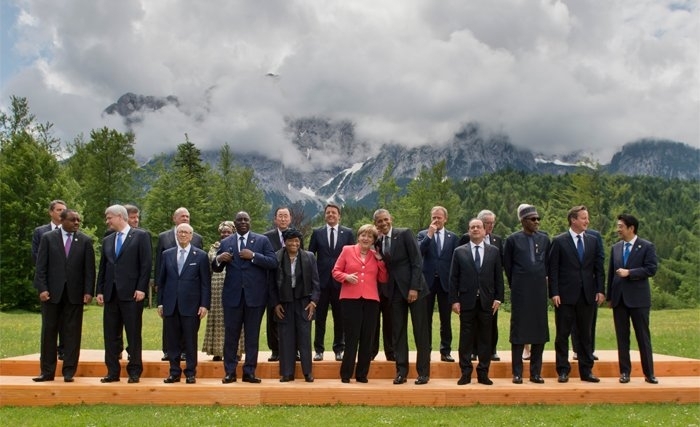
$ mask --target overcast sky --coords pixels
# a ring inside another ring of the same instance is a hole
[[[624,143],[643,137],[667,138],[700,147],[700,41],[698,1],[604,0],[484,0],[267,0],[263,1],[123,0],[2,0],[1,107],[6,110],[10,95],[27,97],[37,119],[54,123],[57,136],[67,141],[103,126],[125,130],[121,121],[100,113],[126,92],[157,96],[176,95],[182,104],[148,115],[136,129],[136,150],[142,157],[171,150],[184,141],[184,132],[201,149],[216,148],[227,142],[237,150],[261,150],[275,157],[288,139],[283,133],[284,118],[314,115],[354,121],[358,136],[377,143],[396,142],[412,146],[445,142],[465,123],[478,120],[487,129],[508,134],[514,144],[547,153],[567,153],[577,149],[592,153],[604,164]]]

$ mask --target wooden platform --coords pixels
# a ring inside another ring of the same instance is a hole
[[[633,367],[632,380],[628,385],[618,383],[617,351],[598,351],[594,373],[602,379],[597,385],[578,380],[576,362],[572,362],[572,375],[569,383],[557,384],[553,351],[545,351],[543,369],[544,385],[529,383],[526,376],[522,385],[512,384],[510,354],[500,353],[502,360],[491,364],[490,376],[495,385],[487,386],[476,383],[475,372],[472,385],[456,386],[460,374],[458,363],[439,362],[439,353],[433,352],[430,384],[419,386],[412,383],[416,375],[412,363],[408,384],[393,385],[392,380],[395,374],[394,362],[387,362],[380,354],[372,364],[368,383],[342,384],[339,379],[339,364],[328,351],[323,362],[314,362],[313,373],[317,380],[313,383],[305,383],[298,363],[296,382],[279,383],[278,363],[267,362],[268,352],[260,352],[257,374],[264,381],[260,384],[242,383],[239,365],[239,382],[222,385],[223,364],[201,353],[196,384],[190,385],[183,383],[164,384],[163,380],[168,374],[168,363],[160,361],[161,352],[144,351],[144,373],[139,384],[127,384],[124,374],[120,383],[102,384],[98,379],[106,373],[101,350],[82,350],[79,369],[74,383],[64,383],[60,374],[60,362],[57,370],[59,374],[53,382],[35,383],[30,378],[39,374],[39,355],[35,354],[0,360],[0,406],[47,406],[61,404],[145,404],[168,405],[179,404],[202,405],[320,405],[337,404],[387,406],[467,406],[479,404],[558,404],[659,402],[700,403],[700,360],[655,354],[655,370],[660,383],[656,385],[644,383],[638,353],[632,352]]]

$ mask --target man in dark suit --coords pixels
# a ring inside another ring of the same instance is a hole
[[[447,209],[441,206],[436,206],[431,209],[431,222],[428,228],[419,232],[417,236],[419,246],[423,261],[422,272],[426,282],[429,286],[430,292],[427,296],[426,304],[431,344],[432,342],[432,322],[435,303],[437,299],[440,322],[440,347],[441,361],[448,362],[455,362],[451,354],[452,331],[451,324],[451,306],[449,300],[449,275],[453,252],[458,245],[458,238],[455,234],[444,227],[448,219]]]
[[[341,211],[339,206],[330,203],[325,206],[324,215],[327,224],[312,231],[309,247],[309,251],[316,255],[316,261],[320,282],[320,296],[316,313],[314,347],[315,352],[314,361],[323,361],[325,330],[329,305],[332,310],[334,331],[333,346],[336,361],[342,361],[345,344],[343,334],[343,329],[339,295],[341,285],[331,277],[332,270],[342,250],[343,246],[355,244],[355,236],[350,228],[339,225]]]
[[[471,355],[473,351],[474,335],[477,335],[477,351],[479,362],[476,369],[478,382],[485,385],[493,385],[488,375],[491,358],[491,330],[493,323],[492,317],[498,310],[503,300],[504,288],[501,255],[496,247],[484,243],[485,230],[481,220],[474,218],[469,223],[470,243],[460,246],[455,250],[450,272],[450,287],[449,298],[453,311],[460,316],[460,330],[459,359],[461,375],[457,385],[464,385],[471,382],[472,366]]]
[[[603,262],[599,257],[598,240],[593,236],[585,234],[590,220],[586,206],[575,206],[568,211],[569,230],[555,237],[552,242],[549,257],[549,295],[555,307],[556,336],[555,340],[556,366],[559,382],[567,382],[571,368],[568,358],[568,342],[573,324],[576,324],[578,335],[577,341],[579,374],[582,381],[593,382],[601,381],[592,372],[594,362],[591,349],[591,329],[593,314],[596,305],[605,301],[604,289]]]
[[[155,287],[157,292],[159,292],[160,286],[160,280],[159,275],[162,258],[162,253],[167,249],[177,246],[177,235],[176,230],[177,226],[184,223],[189,225],[190,221],[190,215],[188,210],[184,207],[177,208],[172,217],[174,227],[159,234],[158,239],[157,247],[155,255]],[[163,356],[161,360],[168,360],[168,350],[166,345],[167,337],[166,327],[164,320],[162,334],[162,344]],[[203,240],[201,235],[194,233],[191,240],[191,244],[195,247],[201,249],[203,248]],[[182,344],[179,349],[184,353],[184,347]]]
[[[142,318],[144,301],[150,280],[152,265],[152,249],[150,236],[146,231],[131,227],[128,223],[128,214],[123,205],[112,205],[105,210],[106,224],[116,232],[103,239],[97,284],[97,303],[104,306],[103,322],[105,346],[105,362],[108,374],[100,380],[104,383],[119,381],[121,368],[119,359],[122,349],[122,332],[125,331],[128,343],[129,360],[126,368],[130,383],[138,383],[143,370],[142,359]]]
[[[658,384],[654,374],[653,357],[649,326],[650,320],[651,292],[649,278],[656,274],[658,263],[654,244],[637,236],[639,223],[634,216],[627,214],[618,215],[617,231],[621,240],[612,247],[608,275],[607,301],[612,308],[617,341],[620,376],[619,383],[629,383],[631,368],[630,353],[630,319],[634,329],[639,349],[643,373],[647,383]]]
[[[416,368],[418,375],[415,384],[419,385],[428,384],[430,373],[430,326],[427,319],[426,296],[429,291],[421,272],[422,260],[416,239],[409,228],[392,228],[393,219],[387,209],[379,209],[373,213],[374,223],[380,234],[380,249],[386,264],[389,277],[388,287],[392,289],[391,303],[393,332],[392,338],[396,361],[396,376],[393,384],[402,384],[407,381],[408,367],[408,344],[407,333],[408,313],[410,309],[417,355]]]
[[[183,341],[186,360],[185,376],[187,385],[196,383],[197,352],[198,334],[201,319],[205,317],[211,304],[211,276],[208,256],[206,252],[191,245],[193,230],[189,224],[181,223],[176,228],[178,243],[176,247],[166,249],[162,254],[159,276],[161,287],[158,296],[158,313],[163,319],[166,326],[168,355],[170,363],[170,374],[163,382],[168,383],[179,382],[182,372],[180,364],[181,357],[180,344]]]
[[[289,228],[292,220],[291,212],[289,208],[285,206],[280,206],[275,211],[274,222],[275,228],[264,233],[264,236],[267,237],[275,253],[284,247],[284,243],[283,232]],[[271,355],[267,361],[279,361],[279,342],[278,325],[274,318],[274,306],[267,305],[266,328],[268,346],[271,351]],[[275,274],[271,271],[268,276],[268,287],[275,286]],[[303,243],[301,248],[303,250]]]
[[[57,199],[50,202],[48,211],[51,221],[47,224],[35,228],[33,233],[32,240],[31,254],[33,263],[36,264],[40,241],[42,236],[46,233],[60,227],[61,223],[60,215],[65,210],[67,206],[65,202]],[[57,355],[59,360],[63,360],[64,354],[63,347],[62,333],[59,328],[58,335]]]
[[[277,268],[278,262],[271,244],[267,237],[250,231],[250,216],[245,212],[237,212],[234,222],[236,233],[222,240],[216,257],[212,263],[212,271],[219,272],[226,269],[226,273],[222,295],[222,303],[224,310],[225,336],[224,343],[224,365],[226,376],[222,379],[223,383],[236,382],[236,370],[238,362],[237,351],[241,328],[244,327],[245,355],[242,381],[252,383],[260,383],[261,379],[255,376],[258,354],[258,345],[261,321],[269,299],[268,272]]]
[[[34,285],[38,291],[42,309],[41,354],[40,358],[41,374],[32,380],[37,382],[52,381],[55,374],[57,359],[57,340],[59,325],[63,332],[64,355],[62,373],[65,382],[72,382],[76,371],[79,357],[82,332],[83,306],[91,301],[94,290],[95,278],[95,256],[92,241],[88,236],[78,231],[81,219],[78,213],[72,210],[66,209],[60,214],[61,228],[43,234],[40,242],[36,265]]]
[[[599,359],[595,354],[595,344],[598,306],[597,304],[593,313],[591,328],[591,350],[593,353],[592,357],[594,361]],[[587,229],[585,233],[594,236],[598,240],[599,246],[598,244],[599,251],[597,255],[604,262],[605,259],[604,244],[602,236],[597,230]],[[576,348],[577,334],[576,325],[574,324],[572,328],[571,336],[573,355],[573,360],[578,360],[578,349]]]

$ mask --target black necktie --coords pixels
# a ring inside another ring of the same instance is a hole
[[[334,228],[331,228],[330,231],[330,249],[334,249],[335,245],[335,241]]]
[[[475,251],[474,260],[476,265],[477,271],[480,271],[481,265],[481,259],[479,251],[479,245],[475,246]]]
[[[239,244],[239,254],[245,247],[244,238],[242,235],[239,239],[240,243]]]

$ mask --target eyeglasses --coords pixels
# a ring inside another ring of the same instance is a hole
[[[539,217],[532,217],[530,218],[526,218],[529,220],[533,222],[538,222],[542,219]]]

